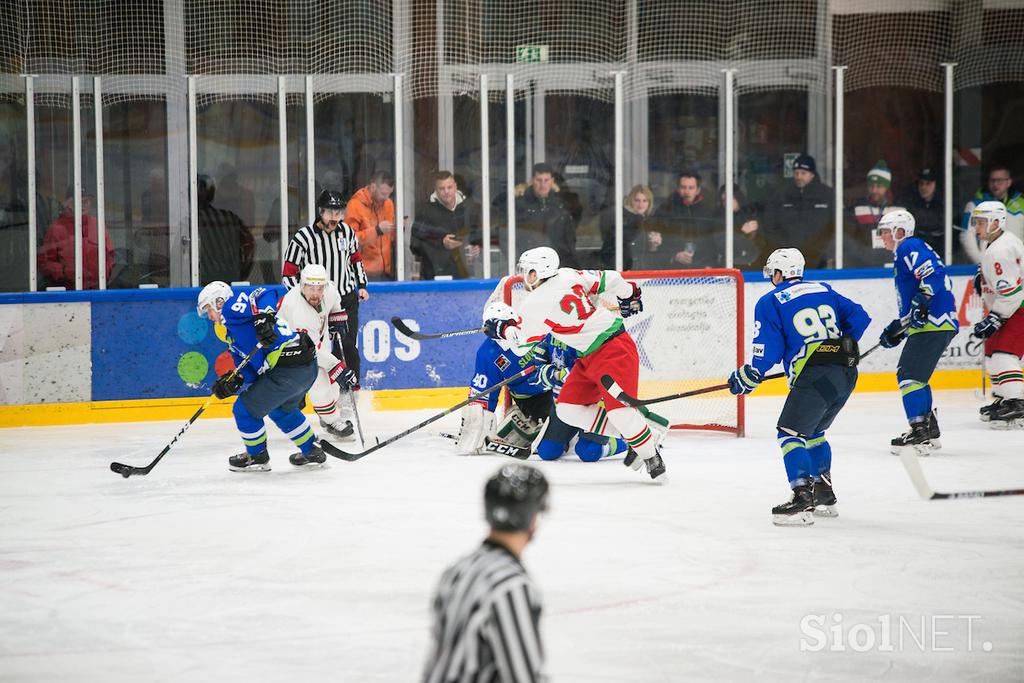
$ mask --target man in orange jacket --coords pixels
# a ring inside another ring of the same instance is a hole
[[[395,225],[395,211],[393,202],[390,197],[394,189],[395,182],[393,177],[388,171],[377,171],[372,174],[369,184],[356,192],[348,202],[344,222],[353,229],[358,239],[363,265],[369,278],[377,280],[395,279],[393,264],[393,252]]]

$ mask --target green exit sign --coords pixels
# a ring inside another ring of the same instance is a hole
[[[545,45],[517,45],[515,48],[515,61],[518,63],[544,63],[548,62],[549,46]]]

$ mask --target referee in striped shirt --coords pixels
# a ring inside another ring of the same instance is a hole
[[[363,266],[357,238],[352,229],[342,221],[345,204],[339,192],[331,190],[323,190],[317,200],[318,219],[311,225],[301,227],[290,240],[284,259],[282,282],[288,290],[296,286],[301,271],[307,264],[320,264],[327,270],[329,278],[338,288],[342,305],[348,316],[347,331],[342,340],[342,350],[346,366],[354,371],[358,382],[360,375],[360,357],[356,342],[359,324],[358,319],[358,304],[370,298],[366,289],[367,279]]]
[[[512,464],[502,467],[485,485],[486,517],[491,529],[482,546],[447,569],[441,577],[433,603],[434,622],[431,647],[423,678],[424,683],[533,682],[546,680],[543,670],[543,651],[539,631],[541,604],[537,590],[520,562],[521,553],[536,533],[539,514],[547,509],[548,483],[539,471],[527,465]]]

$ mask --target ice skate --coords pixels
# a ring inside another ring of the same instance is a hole
[[[255,455],[250,455],[247,451],[229,458],[229,468],[231,471],[244,472],[270,471],[269,454],[265,449],[262,452]]]
[[[928,456],[932,449],[932,445],[929,438],[929,426],[927,420],[912,424],[911,429],[899,437],[892,439],[891,444],[891,453],[894,455],[900,455],[904,450],[909,449],[919,456]]]
[[[989,426],[993,429],[1003,430],[1018,429],[1024,429],[1024,399],[1003,399],[999,405],[990,415]]]
[[[348,420],[344,419],[339,415],[337,415],[330,420],[320,417],[320,426],[330,435],[341,441],[355,441],[353,424]]]
[[[639,471],[641,465],[645,466],[648,473],[651,479],[659,483],[667,483],[668,479],[665,464],[660,454],[660,446],[658,446],[654,456],[646,459],[641,459],[636,451],[631,448],[628,451],[624,461],[624,464],[633,469]]]
[[[814,516],[819,517],[838,517],[838,512],[836,506],[837,501],[831,483],[831,477],[830,472],[823,472],[820,476],[820,480],[816,480],[813,485],[813,490]]]
[[[326,460],[326,456],[318,442],[314,441],[311,451],[307,455],[300,452],[294,453],[289,456],[289,461],[293,466],[314,469],[318,469],[323,467]]]
[[[933,408],[927,417],[928,432],[929,440],[931,444],[931,450],[939,450],[942,446],[939,438],[941,435],[937,419],[937,412]]]
[[[810,485],[801,485],[794,488],[790,501],[772,508],[772,521],[775,526],[805,526],[814,524],[814,518],[813,514],[814,504],[812,489]]]
[[[996,396],[992,403],[982,407],[979,410],[979,419],[984,422],[990,422],[992,414],[998,410],[1004,398]]]

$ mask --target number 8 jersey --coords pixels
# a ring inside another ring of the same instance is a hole
[[[858,341],[871,321],[870,317],[860,305],[834,291],[828,284],[821,282],[806,282],[796,279],[783,282],[759,299],[755,308],[754,332],[751,364],[764,375],[781,360],[792,385],[810,356],[823,341],[849,335]]]

